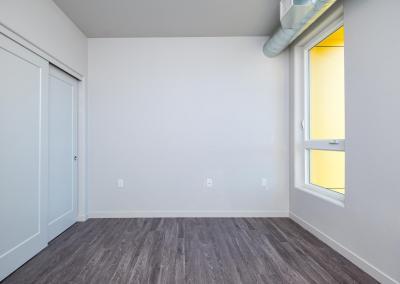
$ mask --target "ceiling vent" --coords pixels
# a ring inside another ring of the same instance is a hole
[[[273,57],[278,55],[292,43],[298,36],[321,16],[324,12],[330,8],[337,0],[281,0],[280,7],[280,15],[281,25],[273,35],[273,36],[268,39],[263,48],[264,54],[269,57]]]
[[[280,19],[282,20],[283,17],[287,14],[291,7],[293,7],[294,3],[294,1],[292,0],[281,0],[280,5]]]
[[[297,27],[301,21],[303,17],[313,9],[313,2],[315,1],[309,0],[281,0],[280,5],[280,20],[282,27],[288,29]]]

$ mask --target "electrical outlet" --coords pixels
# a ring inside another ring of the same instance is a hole
[[[117,187],[120,188],[124,188],[124,180],[122,179],[118,179],[117,182]]]
[[[213,182],[212,178],[207,178],[206,181],[206,186],[209,188],[213,187]]]
[[[265,187],[265,190],[269,190],[268,181],[266,178],[262,178],[261,181],[261,185],[264,189]]]

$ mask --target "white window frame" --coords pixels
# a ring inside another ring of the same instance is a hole
[[[294,187],[299,190],[309,193],[340,206],[344,206],[345,195],[310,183],[309,154],[309,150],[318,150],[341,151],[345,152],[345,139],[323,140],[310,140],[310,114],[310,108],[309,67],[309,50],[345,24],[344,23],[342,14],[340,16],[324,25],[324,27],[312,32],[302,40],[295,44],[294,49],[295,73],[294,88],[302,86],[302,90],[294,90],[294,96],[302,94],[302,98],[294,98],[294,112],[293,117],[294,145],[294,169],[293,173]],[[303,65],[300,68],[295,66]]]
[[[305,86],[304,95],[304,100],[305,104],[304,107],[305,111],[303,127],[304,139],[304,160],[305,164],[304,179],[305,177],[304,183],[306,187],[312,190],[316,190],[325,194],[328,194],[336,199],[343,200],[344,198],[344,194],[338,193],[331,190],[311,183],[310,180],[310,165],[309,154],[310,150],[345,151],[345,139],[323,140],[310,140],[310,124],[311,120],[310,113],[310,94],[311,92],[309,84],[310,80],[310,67],[309,60],[310,50],[320,42],[340,28],[344,24],[342,19],[330,25],[320,33],[309,41],[304,47],[304,88]]]

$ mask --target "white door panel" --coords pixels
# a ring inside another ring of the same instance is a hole
[[[0,34],[0,231],[0,281],[47,245],[47,224],[46,219],[47,199],[47,94],[48,62],[37,56],[11,40]]]
[[[48,242],[54,238],[76,222],[77,211],[76,172],[76,162],[73,160],[76,152],[76,104],[78,84],[77,80],[71,77],[62,71],[56,68],[51,66],[49,78],[49,191],[48,214]]]

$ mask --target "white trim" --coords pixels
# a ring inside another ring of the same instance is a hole
[[[321,31],[315,36],[312,37],[308,42],[304,44],[304,49],[308,51],[313,47],[329,36],[331,34],[337,30],[342,26],[344,25],[344,20],[343,16],[339,17],[339,18],[332,22]]]
[[[345,206],[344,201],[345,200],[344,195],[333,191],[328,189],[323,188],[309,184],[305,184],[304,186],[300,187],[295,187],[296,190],[299,190],[308,194],[314,195],[314,196],[324,200],[338,206],[343,207]]]
[[[310,49],[327,37],[342,26],[344,25],[343,14],[341,16],[332,21],[315,35],[314,35],[301,44],[296,44],[295,47],[301,47],[303,55],[303,67],[302,69],[303,75],[299,76],[303,81],[302,97],[303,103],[303,116],[301,117],[302,125],[302,133],[303,141],[301,141],[304,150],[301,155],[303,168],[303,179],[301,184],[297,184],[297,189],[298,189],[343,207],[344,195],[334,192],[329,189],[314,185],[310,183],[310,162],[308,154],[309,150],[345,151],[345,139],[323,140],[310,140],[310,103],[309,68],[309,53]],[[301,107],[295,105],[294,108]]]
[[[56,57],[50,54],[39,47],[22,36],[1,22],[0,23],[0,33],[4,35],[10,39],[36,54],[52,64],[58,67],[79,80],[82,80],[84,76],[69,66],[56,59]]]
[[[398,281],[386,274],[382,271],[343,245],[329,236],[318,229],[292,212],[290,212],[290,218],[295,222],[318,238],[333,249],[352,262],[364,271],[369,274],[381,283],[400,284]]]
[[[77,108],[78,114],[77,138],[78,138],[77,144],[78,164],[78,174],[77,178],[78,184],[78,215],[87,216],[88,200],[88,196],[87,192],[88,186],[87,171],[87,122],[88,124],[87,117],[88,110],[87,95],[87,82],[86,78],[83,78],[78,87],[78,104]],[[85,216],[85,221],[87,218]]]
[[[337,151],[345,151],[345,140],[341,139],[335,139],[333,140],[305,140],[304,144],[305,149],[320,150]]]
[[[87,215],[78,215],[76,218],[76,222],[83,222],[87,221],[88,217]]]
[[[89,218],[155,218],[159,217],[168,218],[175,218],[190,217],[194,218],[207,217],[260,217],[264,218],[273,217],[289,217],[289,211],[94,211],[89,213]]]

